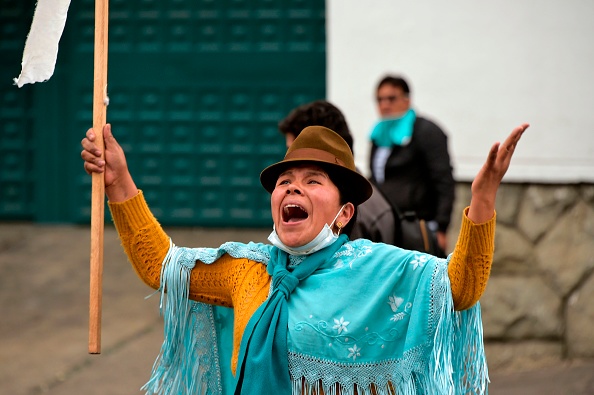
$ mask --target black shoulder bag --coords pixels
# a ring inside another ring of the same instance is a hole
[[[395,245],[405,249],[414,250],[431,254],[440,257],[445,257],[444,253],[438,245],[436,235],[429,227],[426,221],[418,217],[415,211],[400,212],[397,207],[393,207],[395,214],[395,218],[400,229]]]

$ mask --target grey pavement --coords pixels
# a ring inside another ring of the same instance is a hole
[[[144,299],[154,291],[143,284],[128,263],[112,226],[106,225],[104,237],[104,260],[101,338],[101,354],[88,355],[88,330],[90,230],[88,226],[57,225],[37,225],[18,223],[0,223],[0,304],[2,311],[0,325],[0,394],[23,395],[45,394],[56,395],[112,395],[143,394],[140,388],[148,379],[151,367],[162,342],[162,324],[158,311],[159,295]],[[553,366],[521,372],[491,372],[490,395],[594,394],[594,361],[562,362]],[[232,229],[166,228],[177,245],[215,247],[228,240],[245,241],[264,241],[269,233],[267,229]]]

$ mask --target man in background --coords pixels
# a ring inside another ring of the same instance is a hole
[[[425,220],[436,235],[438,245],[442,251],[439,255],[445,256],[447,244],[446,233],[450,222],[455,194],[455,186],[448,148],[447,136],[435,123],[423,117],[419,117],[411,106],[410,91],[409,85],[402,77],[388,75],[380,80],[377,86],[376,95],[377,106],[380,119],[372,129],[370,137],[372,142],[370,160],[371,180],[394,207],[402,213],[415,213],[418,218]]]

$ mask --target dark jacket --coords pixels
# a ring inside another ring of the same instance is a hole
[[[416,211],[418,216],[428,221],[433,220],[438,223],[438,229],[445,232],[449,226],[455,194],[455,183],[453,177],[453,170],[448,151],[447,136],[436,124],[422,117],[417,117],[410,143],[405,146],[394,146],[386,163],[384,183],[378,185],[373,172],[373,159],[378,146],[372,143],[370,159],[370,168],[372,172],[372,180],[378,187],[390,202],[402,212],[409,211]]]
[[[353,240],[360,238],[368,239],[375,242],[379,242],[396,245],[397,240],[400,230],[396,225],[400,223],[395,219],[395,214],[391,206],[373,184],[373,194],[368,200],[358,206],[357,211],[357,215],[354,226],[349,237]]]

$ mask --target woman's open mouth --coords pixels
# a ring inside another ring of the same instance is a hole
[[[282,214],[282,218],[283,222],[290,223],[299,222],[304,220],[308,218],[308,214],[306,210],[302,207],[298,205],[294,204],[287,204],[283,209]]]

